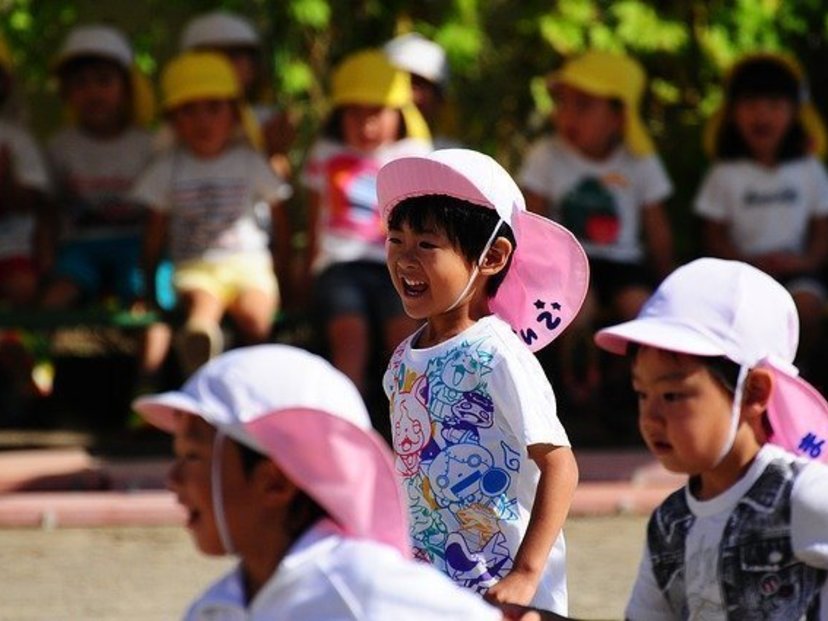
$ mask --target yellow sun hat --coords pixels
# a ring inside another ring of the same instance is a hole
[[[333,106],[338,107],[346,105],[375,105],[400,109],[405,124],[408,137],[430,140],[430,134],[427,124],[414,103],[410,77],[408,73],[393,66],[384,52],[378,49],[366,49],[349,55],[335,68],[332,76],[331,97]]]
[[[132,98],[132,122],[142,126],[149,126],[155,118],[155,96],[150,82],[135,64],[133,51],[125,35],[117,29],[107,25],[89,24],[74,27],[68,34],[52,63],[53,70],[57,73],[70,61],[80,57],[100,57],[114,62],[123,68],[128,74],[130,82]]]
[[[169,111],[184,104],[203,99],[220,99],[233,100],[238,107],[242,128],[247,138],[255,148],[260,149],[263,143],[261,129],[250,107],[244,103],[242,89],[232,65],[223,55],[213,52],[192,51],[180,54],[168,63],[161,74],[162,105],[165,111]]]
[[[825,156],[828,140],[824,123],[817,109],[811,100],[807,79],[801,66],[793,57],[781,53],[764,51],[747,54],[742,57],[727,71],[724,81],[725,94],[733,78],[746,64],[758,61],[770,61],[776,63],[782,68],[789,72],[799,86],[799,119],[808,138],[810,152],[821,158]],[[710,157],[716,157],[717,142],[726,111],[727,103],[726,98],[705,124],[703,132],[703,147],[706,154]]]
[[[622,102],[624,110],[624,142],[630,152],[637,156],[652,155],[655,151],[654,144],[639,113],[639,108],[646,84],[646,74],[639,63],[627,55],[600,51],[591,51],[566,62],[561,69],[550,74],[547,80],[548,87],[552,89],[559,84],[565,84],[597,97],[617,99]]]

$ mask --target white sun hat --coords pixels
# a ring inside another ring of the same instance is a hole
[[[198,48],[213,47],[247,46],[256,48],[261,45],[260,37],[250,22],[245,18],[234,13],[219,10],[206,13],[196,16],[187,23],[182,32],[179,43],[180,52]]]
[[[378,173],[376,190],[385,223],[396,204],[408,198],[431,195],[446,195],[496,211],[502,221],[511,227],[516,243],[508,271],[496,294],[489,302],[490,309],[505,321],[532,351],[537,351],[559,336],[575,317],[583,304],[589,282],[589,266],[584,250],[570,231],[557,223],[526,210],[524,198],[511,176],[490,156],[468,149],[441,149],[424,156],[403,157],[386,164]]]
[[[444,88],[448,85],[449,77],[449,68],[445,51],[440,45],[417,33],[408,33],[396,37],[385,44],[383,48],[391,63],[400,69],[422,77]]]
[[[772,372],[775,380],[767,415],[773,431],[770,441],[790,451],[828,462],[828,404],[813,386],[799,376],[794,364],[799,338],[799,319],[793,299],[784,287],[764,272],[746,263],[704,257],[680,267],[667,277],[645,304],[636,319],[601,330],[594,336],[597,345],[615,354],[624,355],[630,342],[674,352],[702,356],[723,356],[743,368],[740,378],[751,368],[766,368]],[[734,408],[737,412],[741,399],[741,386],[737,386]]]
[[[84,56],[97,56],[113,60],[127,70],[131,70],[133,63],[133,51],[125,35],[117,29],[107,25],[95,24],[77,26],[71,29],[60,48],[53,62],[55,66],[59,66],[72,59]]]
[[[319,356],[288,345],[262,345],[232,350],[213,359],[196,372],[180,390],[141,397],[133,403],[134,409],[155,426],[173,434],[182,414],[199,416],[222,433],[273,460],[295,484],[315,500],[342,529],[346,536],[374,540],[394,547],[406,556],[410,556],[407,512],[396,477],[391,453],[386,443],[372,427],[360,394],[347,377]],[[223,508],[214,496],[214,508],[225,548],[229,553],[233,548],[223,520]],[[213,461],[213,488],[221,493],[216,481],[219,470]]]

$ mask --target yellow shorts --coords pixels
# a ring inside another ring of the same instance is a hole
[[[259,254],[234,254],[215,260],[198,260],[184,262],[176,265],[173,280],[176,291],[180,293],[196,289],[206,291],[226,305],[235,301],[242,292],[255,290],[271,296],[278,301],[278,284],[274,273],[271,255]]]

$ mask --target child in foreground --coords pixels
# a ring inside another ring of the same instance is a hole
[[[690,475],[689,482],[655,509],[648,526],[646,548],[625,616],[633,621],[663,619],[828,619],[828,467],[806,457],[828,461],[828,405],[791,365],[797,349],[798,323],[795,305],[788,292],[768,275],[745,263],[705,258],[681,267],[663,282],[635,320],[599,331],[595,340],[600,347],[631,358],[634,388],[639,398],[639,429],[649,449],[668,470]]]
[[[318,356],[289,346],[265,345],[228,351],[203,367],[178,391],[143,397],[133,407],[152,423],[173,434],[176,459],[169,475],[169,486],[186,510],[188,527],[199,550],[211,555],[237,554],[240,564],[208,589],[191,605],[185,620],[242,619],[278,621],[353,620],[370,621],[444,619],[485,621],[504,618],[499,611],[459,588],[429,566],[411,561],[405,508],[388,448],[372,427],[358,391],[344,375]],[[520,610],[505,618],[539,618]]]
[[[387,262],[393,283],[409,316],[426,323],[395,350],[383,382],[390,401],[392,436],[397,470],[406,488],[415,553],[450,576],[456,583],[485,594],[490,601],[529,604],[566,615],[565,552],[562,529],[577,481],[577,468],[566,433],[558,419],[553,391],[532,351],[549,344],[574,318],[587,292],[588,268],[585,254],[575,238],[563,227],[525,210],[522,194],[507,173],[489,156],[463,149],[446,149],[425,156],[400,158],[381,168],[378,178],[378,198],[388,230]]]

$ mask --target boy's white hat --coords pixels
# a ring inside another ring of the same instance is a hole
[[[795,304],[787,290],[767,274],[745,263],[711,258],[702,258],[682,266],[668,276],[644,305],[636,319],[601,330],[594,336],[597,345],[615,354],[625,354],[630,342],[675,352],[701,356],[723,356],[745,368],[766,368],[772,371],[776,380],[768,411],[773,434],[770,440],[793,452],[801,452],[828,461],[828,444],[821,450],[806,438],[812,433],[815,443],[828,438],[828,405],[814,387],[800,377],[794,364],[799,336],[799,321]]]
[[[259,47],[261,43],[259,35],[248,20],[234,13],[223,11],[212,11],[195,17],[186,24],[179,41],[179,47],[181,51],[204,47],[219,47],[240,46]]]
[[[392,456],[383,439],[373,430],[361,396],[349,379],[319,356],[287,345],[261,345],[233,350],[217,357],[198,370],[180,390],[141,397],[133,403],[134,409],[152,424],[168,432],[174,432],[181,413],[199,416],[226,435],[273,460],[293,482],[315,500],[343,530],[346,535],[375,540],[394,547],[406,556],[410,555],[407,514],[395,473]]]
[[[63,43],[54,61],[54,66],[60,66],[70,59],[85,56],[98,56],[113,60],[129,71],[133,64],[133,51],[127,39],[122,32],[111,26],[95,24],[75,26],[69,33]]]
[[[506,321],[530,349],[537,351],[555,339],[574,319],[583,303],[589,283],[589,266],[584,250],[570,231],[556,223],[526,210],[523,195],[509,174],[491,157],[469,149],[442,149],[425,156],[402,157],[387,164],[378,172],[377,193],[383,218],[386,223],[393,208],[404,199],[430,195],[444,195],[467,201],[495,211],[512,229],[516,242],[509,269],[495,296],[488,302],[492,311]]]
[[[408,33],[396,37],[385,44],[383,48],[391,63],[400,69],[424,78],[443,87],[447,86],[449,78],[449,68],[444,49],[438,44],[417,33]]]

